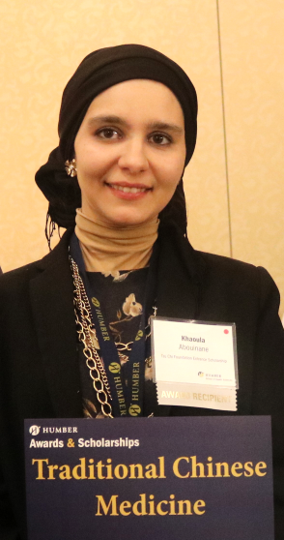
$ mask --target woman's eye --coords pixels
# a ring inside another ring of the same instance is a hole
[[[150,141],[157,145],[166,145],[171,143],[172,141],[171,137],[168,135],[167,135],[160,133],[154,133],[156,134],[152,134],[149,138]]]
[[[99,130],[96,134],[101,138],[106,140],[117,139],[121,137],[120,133],[116,129],[112,128],[108,127],[110,128],[104,128]]]

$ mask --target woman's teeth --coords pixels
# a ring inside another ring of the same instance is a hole
[[[116,185],[108,184],[108,185],[114,189],[121,191],[125,193],[134,193],[132,194],[141,193],[147,191],[147,188],[128,187]]]

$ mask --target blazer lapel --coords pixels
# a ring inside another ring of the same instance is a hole
[[[40,273],[30,283],[30,294],[36,331],[44,369],[52,403],[57,417],[82,417],[82,409],[80,397],[80,378],[77,355],[78,345],[76,337],[76,328],[73,307],[73,291],[72,276],[70,270],[67,251],[70,234],[67,233],[53,252],[39,262]]]
[[[201,255],[192,248],[187,239],[174,227],[170,227],[161,229],[159,238],[160,240],[160,252],[158,266],[157,297],[158,315],[160,316],[184,319],[197,319],[199,315],[200,305],[201,281],[201,277],[205,270],[205,263]]]
[[[157,296],[156,300],[158,309],[157,315],[163,317],[183,319],[197,319],[198,317],[200,306],[201,277],[205,270],[205,263],[201,255],[192,248],[188,241],[175,226],[161,228],[159,232],[159,252],[158,265],[157,288]],[[159,406],[156,401],[156,405],[153,410],[155,416],[170,416],[174,409],[170,406]]]

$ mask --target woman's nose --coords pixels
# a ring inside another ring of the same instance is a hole
[[[119,160],[119,166],[123,169],[127,169],[130,173],[135,174],[145,171],[149,166],[145,145],[144,141],[136,140],[132,139],[124,142],[126,143],[121,148],[121,154]]]

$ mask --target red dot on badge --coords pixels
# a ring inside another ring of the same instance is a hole
[[[227,329],[225,329],[224,332],[225,334],[229,334],[229,330]]]

